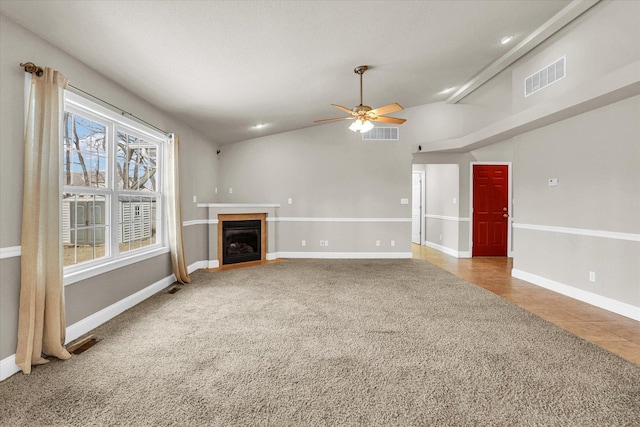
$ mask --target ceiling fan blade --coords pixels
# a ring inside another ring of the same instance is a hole
[[[398,124],[402,124],[407,121],[405,119],[390,117],[383,117],[379,116],[368,120],[375,121],[389,123]]]
[[[315,120],[314,123],[324,123],[336,121],[348,120],[352,120],[355,118],[353,117],[345,117],[343,118],[335,118],[329,119]]]
[[[388,105],[387,105],[374,109],[369,112],[369,114],[378,116],[396,112],[401,111],[404,109],[402,106],[397,103],[393,103]]]
[[[353,114],[353,112],[352,110],[342,106],[335,104],[330,104],[333,106],[348,114]]]

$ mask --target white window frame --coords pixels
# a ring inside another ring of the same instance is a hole
[[[166,135],[133,120],[70,91],[65,90],[65,110],[89,119],[97,121],[105,125],[109,136],[109,147],[107,155],[110,168],[107,173],[109,184],[107,189],[63,186],[73,192],[84,192],[109,194],[110,203],[105,216],[105,220],[109,225],[107,229],[110,237],[105,244],[109,244],[109,255],[101,258],[64,267],[64,286],[69,285],[119,268],[146,260],[169,252],[168,241],[164,181],[165,166],[164,158],[167,139]],[[115,143],[118,131],[123,131],[128,134],[148,141],[157,144],[157,186],[158,190],[154,193],[139,192],[139,196],[157,196],[156,215],[156,222],[159,228],[156,232],[156,244],[120,253],[118,247],[118,197],[128,192],[116,189],[115,166],[116,156]],[[62,156],[60,161],[61,167],[63,163]]]

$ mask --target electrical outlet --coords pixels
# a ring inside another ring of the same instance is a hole
[[[440,233],[439,238],[439,240],[442,241],[442,236]]]
[[[233,189],[231,188],[228,189],[229,194],[232,194],[233,193]]]
[[[306,246],[306,240],[302,240],[301,242],[301,246],[304,246],[302,247]]]
[[[376,240],[376,246],[378,246],[379,248],[380,244],[380,240]]]
[[[197,196],[195,195],[193,195],[193,203],[197,203]]]
[[[321,240],[320,242],[320,246],[323,247],[324,247],[324,240]]]
[[[395,247],[396,242],[394,241],[396,240],[391,240],[391,246],[394,247]]]
[[[325,245],[324,243],[325,247],[328,246],[329,246],[329,241],[327,240],[325,240]]]
[[[214,189],[214,193],[217,194],[218,193],[218,189],[216,186]]]
[[[590,271],[589,274],[589,280],[592,282],[596,282],[596,273],[592,271]]]
[[[288,198],[288,204],[292,204],[293,202],[292,198]]]

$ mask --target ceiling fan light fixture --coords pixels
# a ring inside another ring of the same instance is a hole
[[[373,129],[374,127],[373,123],[371,121],[365,120],[362,124],[360,131],[360,133],[365,133]]]
[[[367,132],[374,128],[374,126],[371,122],[371,121],[364,119],[356,119],[349,127],[350,130],[354,132],[366,133]]]
[[[365,71],[371,67],[364,65],[355,68],[354,72],[360,76],[360,104],[352,109],[349,109],[340,105],[332,104],[331,105],[349,115],[348,117],[342,117],[318,120],[314,121],[316,123],[324,123],[347,120],[355,120],[348,128],[354,132],[366,133],[374,128],[373,121],[397,124],[403,124],[407,119],[391,117],[387,117],[386,114],[402,111],[403,107],[399,103],[394,103],[373,109],[363,103],[363,90],[362,77]]]
[[[356,132],[361,131],[362,127],[362,123],[360,119],[356,120],[349,126],[349,130]]]

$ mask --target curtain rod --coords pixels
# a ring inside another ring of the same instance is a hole
[[[106,101],[73,85],[68,83],[68,86],[93,98],[99,100],[99,101],[112,107],[121,112],[121,115],[126,115],[131,117],[138,121],[143,123],[161,132],[166,135],[170,133],[153,125],[129,112]],[[20,63],[20,67],[23,67],[25,72],[29,73],[34,74],[39,77],[43,75],[44,71],[42,67],[37,66],[31,62],[27,62],[25,63]]]

